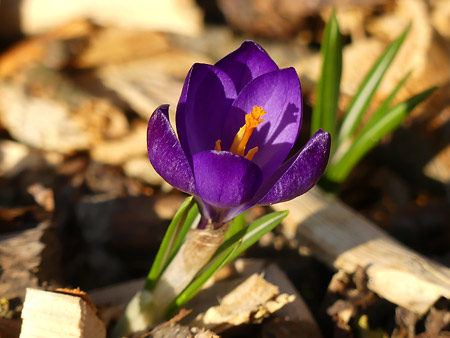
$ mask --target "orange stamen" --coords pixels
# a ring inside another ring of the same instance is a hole
[[[264,121],[261,117],[266,114],[262,107],[254,106],[251,113],[245,115],[245,125],[241,127],[235,136],[232,144],[229,151],[237,155],[244,156],[246,147],[249,140],[254,130],[258,125]],[[258,150],[258,147],[254,147],[247,152],[245,159],[252,160],[254,156]],[[215,150],[221,151],[221,140],[217,139],[215,146]]]
[[[247,159],[251,161],[258,150],[258,147],[255,147],[253,148],[248,151],[246,156],[244,157]]]
[[[244,126],[240,128],[238,132],[235,136],[232,144],[229,151],[235,154],[237,154],[237,149],[240,143],[247,128],[246,129],[246,125],[244,125]]]
[[[258,125],[265,120],[260,118],[266,114],[262,107],[254,106],[251,113],[245,115],[245,125],[239,130],[234,139],[233,143],[230,148],[230,152],[234,153],[241,156],[244,156],[246,146],[254,130]],[[255,155],[253,153],[252,157]]]
[[[214,150],[219,151],[221,151],[221,141],[222,140],[218,139],[215,144],[215,146]]]

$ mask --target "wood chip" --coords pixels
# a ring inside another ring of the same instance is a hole
[[[86,300],[79,296],[39,290],[33,289],[27,289],[24,307],[22,311],[22,320],[23,320],[20,337],[25,338],[39,337],[58,338],[72,337],[87,338],[94,337],[99,338],[106,337],[106,328],[102,321],[96,316],[93,308]]]
[[[431,17],[433,25],[438,32],[447,39],[450,39],[450,2],[446,0],[436,0],[438,1],[433,1],[433,5],[434,4]]]
[[[7,178],[11,178],[16,176],[27,169],[36,169],[46,165],[45,159],[34,152],[28,147],[20,143],[8,140],[0,140],[0,154],[1,158],[0,165],[0,176]]]
[[[17,297],[23,298],[25,295],[25,287],[37,287],[39,280],[37,275],[42,261],[42,253],[46,245],[40,241],[50,226],[49,222],[43,222],[35,228],[8,235],[2,235],[0,238],[0,269],[2,272],[0,275],[0,294],[10,299]]]
[[[198,315],[193,322],[192,325],[210,329],[216,332],[220,332],[227,327],[240,325],[246,323],[256,323],[294,300],[295,296],[284,294],[279,295],[279,291],[278,287],[268,282],[259,274],[254,274],[223,298],[220,302],[219,306],[212,307],[204,313]]]
[[[21,321],[19,320],[14,320],[10,319],[0,318],[0,336],[3,338],[14,338],[19,336],[20,332]]]
[[[161,186],[163,191],[169,191],[173,188],[165,181],[162,178],[154,169],[151,164],[147,156],[143,156],[130,159],[123,165],[123,169],[126,176],[136,178],[145,182],[149,184],[157,186]]]
[[[348,273],[354,273],[359,266],[365,268],[369,279],[368,288],[388,300],[421,315],[425,314],[440,297],[450,298],[450,269],[428,259],[403,246],[379,228],[340,202],[326,195],[316,187],[300,198],[274,205],[274,210],[291,210],[283,222],[287,235],[293,235],[310,247],[313,253],[329,265],[337,269],[341,269]]]
[[[66,106],[49,100],[30,96],[22,87],[14,85],[0,87],[0,121],[8,130],[13,138],[19,141],[39,149],[68,153],[77,150],[88,149],[90,141],[88,135],[81,124],[76,120],[71,117],[69,110]]]
[[[430,18],[426,2],[422,0],[401,0],[396,2],[396,6],[394,12],[379,16],[365,18],[365,27],[371,33],[372,37],[359,39],[344,47],[343,54],[343,67],[341,81],[341,95],[339,105],[342,110],[346,109],[350,101],[371,68],[390,42],[394,41],[406,28],[411,21],[412,26],[403,44],[393,62],[386,73],[371,103],[372,107],[379,105],[392,91],[399,82],[411,70],[411,76],[396,96],[396,102],[404,100],[411,96],[431,87],[443,85],[450,80],[450,52],[446,45],[444,40],[435,33],[430,23]],[[308,91],[314,90],[320,73],[321,65],[321,57],[318,52],[317,55],[302,59],[296,66],[302,81],[302,87]]]
[[[430,22],[430,15],[427,2],[423,0],[401,0],[396,2],[396,7],[394,12],[378,19],[373,19],[368,25],[368,30],[376,36],[392,41],[399,36],[409,23],[412,23],[410,31],[397,55],[389,69],[378,90],[375,99],[380,100],[388,96],[398,83],[409,71],[413,71],[404,88],[397,95],[397,101],[403,100],[410,96],[433,86],[440,86],[450,81],[450,65],[448,61],[450,57],[450,52],[444,42],[433,29]]]
[[[147,127],[146,123],[142,122],[133,127],[129,134],[121,139],[113,141],[105,141],[95,144],[91,151],[92,159],[106,164],[117,165],[124,163],[131,158],[135,157],[139,157],[147,153],[146,145]]]
[[[16,44],[8,50],[0,55],[0,78],[14,77],[25,68],[29,67],[37,63],[47,64],[47,66],[58,67],[67,64],[71,57],[73,52],[66,44],[67,40],[76,39],[89,34],[94,30],[94,26],[86,20],[76,20],[74,21],[66,22],[61,26],[54,29],[44,34],[27,39]],[[8,11],[1,7],[4,3],[0,3],[0,22],[4,23],[3,16],[8,16]],[[8,4],[19,4],[12,1]],[[9,13],[10,17],[15,15]]]
[[[100,71],[100,76],[105,85],[115,91],[143,118],[147,120],[155,109],[162,104],[171,104],[171,119],[173,122],[173,117],[183,84],[183,79],[177,79],[163,70],[169,67],[162,68],[156,63],[144,61],[121,66],[113,66],[105,68]],[[193,62],[186,62],[183,68],[183,76],[186,75]]]
[[[54,195],[53,190],[49,188],[45,188],[42,184],[38,183],[35,183],[27,188],[27,192],[31,194],[34,198],[37,204],[38,204],[43,207],[46,211],[50,212],[54,210],[55,206]]]
[[[282,326],[287,324],[290,330],[294,329],[300,331],[307,331],[310,338],[318,338],[322,336],[319,328],[316,323],[308,306],[287,276],[277,264],[272,263],[264,269],[265,273],[265,279],[269,282],[277,285],[282,293],[286,293],[295,297],[293,301],[277,311],[274,315],[274,317],[282,319],[282,323],[277,326]]]
[[[180,337],[187,338],[218,338],[220,337],[211,331],[202,329],[200,329],[195,327],[191,327],[178,325],[174,325],[170,326],[166,326],[159,328],[157,328],[150,333],[152,334],[146,334],[141,336],[142,338],[146,337],[161,338],[182,338]]]
[[[425,166],[424,171],[426,175],[443,183],[446,184],[450,183],[450,144],[441,151]]]
[[[170,47],[168,39],[164,34],[152,31],[112,27],[100,30],[98,33],[91,35],[87,42],[88,46],[74,61],[74,65],[78,67],[96,67],[109,64],[119,63],[151,57],[167,51]]]
[[[29,0],[21,2],[9,1],[2,7],[0,19],[7,19],[10,24],[10,29],[8,33],[12,36],[22,33],[29,35],[39,34],[71,20],[82,18],[87,18],[103,26],[115,26],[147,29],[170,32],[188,35],[196,35],[201,32],[203,25],[203,16],[201,11],[197,6],[194,0],[167,0],[163,2],[156,0],[136,0],[131,4],[125,0],[106,1],[102,0],[92,0],[88,1],[66,0],[63,5],[55,0]]]
[[[274,318],[279,318],[285,323],[296,328],[307,329],[309,336],[315,338],[322,337],[305,303],[285,275],[274,263],[265,268],[264,260],[250,259],[237,259],[232,266],[237,276],[229,276],[224,280],[215,281],[215,275],[202,291],[187,304],[186,308],[193,310],[193,314],[181,322],[185,326],[201,313],[205,314],[208,309],[217,305],[217,298],[224,300],[227,294],[253,275],[253,280],[260,286],[269,285],[268,294],[262,297],[271,302],[258,302],[259,295],[254,293],[246,296],[250,298],[254,296],[252,301],[256,304],[253,309],[243,310],[243,314],[237,314],[236,317],[247,318],[249,314],[258,314],[258,321],[262,320],[261,316],[270,314],[268,310],[274,310],[282,304],[286,305],[273,314]],[[95,303],[99,305],[107,304],[112,305],[125,305],[134,294],[141,289],[145,282],[141,279],[99,289],[90,293]],[[277,300],[278,289],[293,296],[283,296]],[[260,271],[265,271],[266,281],[261,281]],[[247,289],[251,287],[247,281]],[[265,290],[259,290],[262,294]],[[280,287],[274,285],[279,283]],[[236,303],[240,303],[237,298]]]

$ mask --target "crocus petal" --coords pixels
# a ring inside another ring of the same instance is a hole
[[[238,206],[246,202],[253,197],[260,186],[261,182],[261,171],[254,163],[242,157],[229,152],[219,151],[206,151],[193,155],[193,163],[194,173],[198,194],[205,203],[217,209],[224,209]]]
[[[168,115],[168,105],[162,105],[156,109],[149,120],[147,132],[147,146],[149,159],[153,166],[160,176],[170,184],[182,191],[196,195],[197,191],[192,170],[170,123]]]
[[[256,195],[256,200],[260,200],[254,204],[263,205],[274,204],[292,199],[306,192],[314,186],[320,178],[326,167],[329,156],[331,139],[329,134],[320,129],[297,154],[282,165],[276,172],[271,179],[264,183],[260,190]]]
[[[263,116],[264,121],[255,129],[247,145],[247,150],[257,146],[259,150],[252,160],[262,169],[264,180],[270,177],[286,158],[297,138],[301,126],[302,112],[301,90],[298,76],[294,68],[288,68],[265,74],[257,78],[248,84],[237,97],[231,109],[222,138],[224,150],[231,145],[234,135],[245,122],[245,114],[250,113],[254,106],[260,106],[268,113]]]
[[[261,46],[252,41],[245,41],[238,49],[217,62],[215,66],[222,69],[230,76],[234,83],[238,94],[246,84],[257,77],[266,73],[268,73],[278,69],[278,67]]]
[[[230,107],[236,96],[236,91],[233,82],[226,73],[222,70],[213,66],[204,64],[195,64],[191,69],[186,79],[177,108],[176,116],[176,120],[178,135],[183,149],[190,162],[193,154],[207,150],[214,149],[215,142],[219,139],[223,128],[226,117],[229,112]]]

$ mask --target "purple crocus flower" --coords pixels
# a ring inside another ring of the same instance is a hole
[[[149,120],[147,141],[149,158],[156,171],[169,183],[178,189],[195,196],[205,222],[212,222],[218,225],[230,220],[245,210],[256,205],[268,205],[292,199],[308,191],[317,182],[324,171],[329,157],[330,135],[322,130],[318,131],[298,153],[286,160],[298,136],[302,119],[302,96],[298,76],[294,68],[280,69],[260,45],[252,41],[245,41],[239,48],[213,65],[203,64],[194,64],[187,76],[176,111],[176,123],[179,141],[169,121],[167,104],[158,107]]]

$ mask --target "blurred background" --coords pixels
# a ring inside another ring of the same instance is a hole
[[[294,66],[298,72],[304,93],[304,121],[299,147],[308,139],[311,108],[315,101],[315,89],[321,66],[320,47],[324,26],[335,7],[344,41],[342,82],[339,108],[344,111],[366,73],[388,45],[412,22],[411,30],[375,96],[373,108],[383,101],[407,72],[413,72],[395,100],[401,101],[432,86],[439,87],[428,100],[416,108],[399,129],[387,137],[356,166],[349,177],[336,191],[339,198],[410,247],[450,267],[450,1],[446,0],[164,0],[21,0],[0,0],[0,248],[0,296],[12,300],[11,309],[19,309],[26,287],[38,285],[70,285],[90,289],[145,275],[168,223],[185,196],[171,188],[152,169],[146,154],[146,124],[151,113],[161,104],[170,104],[172,120],[186,74],[194,62],[213,63],[236,48],[246,39],[253,39],[264,47],[280,67]],[[251,257],[271,257],[283,267],[317,315],[332,272],[311,257],[298,258],[298,243],[285,237],[282,227],[247,254]],[[249,218],[265,213],[265,208],[255,208]]]

